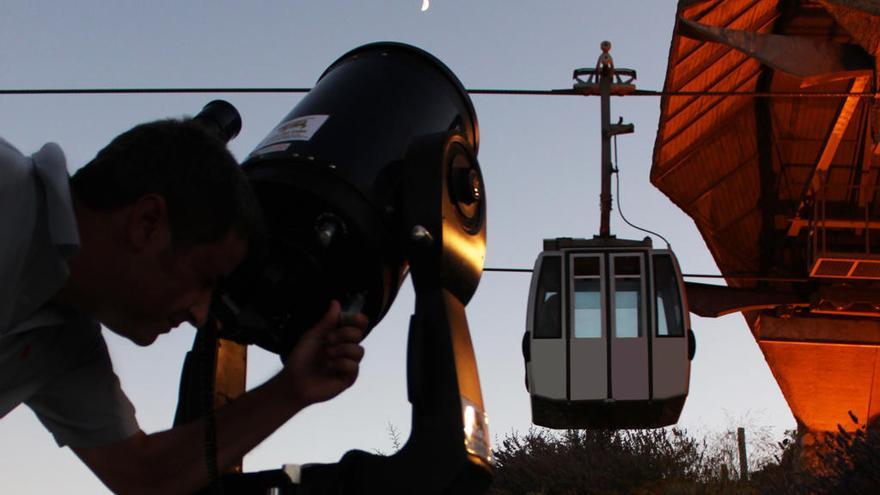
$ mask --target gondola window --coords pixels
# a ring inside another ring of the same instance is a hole
[[[655,297],[657,316],[657,335],[663,337],[680,337],[684,335],[684,326],[682,322],[682,313],[680,293],[672,259],[667,255],[654,255],[653,260],[655,278]]]
[[[535,331],[534,338],[561,338],[562,333],[561,314],[561,262],[559,257],[546,257],[543,263],[539,282],[537,304],[535,311]]]
[[[637,338],[643,336],[642,327],[642,299],[641,256],[613,256],[614,282],[614,329],[616,338]]]
[[[579,256],[574,258],[575,279],[574,284],[574,338],[601,338],[603,334],[601,267],[601,258],[597,256]]]

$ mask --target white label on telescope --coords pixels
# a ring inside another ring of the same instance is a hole
[[[297,141],[309,141],[313,136],[329,118],[329,115],[309,115],[294,118],[279,125],[257,146],[258,149],[263,147],[282,142]]]
[[[275,152],[285,151],[286,149],[290,147],[290,143],[287,142],[283,143],[278,143],[271,145],[265,146],[257,149],[250,155],[260,155]]]

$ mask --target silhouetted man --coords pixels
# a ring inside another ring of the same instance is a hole
[[[111,490],[118,492],[189,493],[208,483],[202,420],[147,436],[137,425],[133,407],[122,391],[109,358],[99,323],[140,345],[150,345],[158,336],[187,321],[198,327],[206,321],[213,287],[242,261],[259,219],[257,205],[247,181],[225,144],[191,121],[168,120],[140,125],[114,139],[97,157],[69,178],[63,154],[57,145],[48,144],[32,157],[26,157],[0,138],[0,418],[22,402],[31,408],[61,446],[69,446]],[[305,333],[274,378],[217,411],[218,465],[221,470],[245,454],[305,406],[335,397],[355,381],[364,349],[358,344],[368,323],[362,314],[340,327],[340,306],[334,301],[321,321]]]

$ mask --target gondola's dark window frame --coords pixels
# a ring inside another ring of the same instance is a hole
[[[653,293],[655,325],[655,337],[660,338],[683,338],[686,333],[683,306],[682,293],[683,289],[679,283],[676,265],[670,253],[652,255],[653,273]],[[661,311],[663,312],[662,316],[666,318],[661,318]]]
[[[558,255],[544,256],[541,263],[541,271],[536,292],[536,302],[534,314],[534,330],[533,339],[557,339],[562,338],[562,296],[562,257]]]

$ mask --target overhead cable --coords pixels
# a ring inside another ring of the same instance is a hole
[[[312,88],[298,87],[167,87],[163,88],[86,88],[0,89],[0,95],[67,95],[112,94],[181,94],[214,93],[265,94],[308,93]],[[783,92],[704,91],[669,91],[636,90],[623,94],[612,94],[612,96],[687,97],[737,97],[774,98],[845,98],[852,97],[877,98],[880,93],[874,92],[851,93],[847,92],[817,92],[805,91]],[[591,93],[573,89],[533,90],[525,89],[467,89],[468,93],[474,95],[554,96],[597,96]]]

